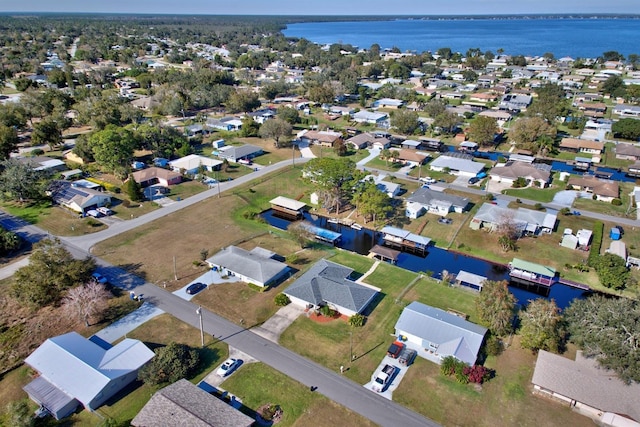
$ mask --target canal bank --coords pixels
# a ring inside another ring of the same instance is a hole
[[[588,291],[566,283],[557,282],[550,287],[538,287],[526,286],[510,281],[509,271],[507,266],[453,251],[444,249],[429,245],[424,256],[406,252],[400,252],[394,263],[399,267],[414,272],[426,274],[436,279],[440,279],[444,270],[451,275],[457,275],[461,270],[485,277],[490,280],[506,280],[510,282],[510,290],[516,298],[518,304],[525,305],[531,300],[539,298],[554,299],[560,308],[566,308],[574,298],[582,298]],[[339,248],[367,256],[372,248],[376,245],[383,245],[382,233],[377,231],[364,228],[356,229],[344,224],[329,221],[329,218],[305,212],[304,220],[319,228],[329,230],[340,235],[335,244]],[[285,230],[291,224],[289,220],[276,216],[272,210],[266,210],[261,215],[265,221],[277,228]]]

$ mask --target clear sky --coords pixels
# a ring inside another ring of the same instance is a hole
[[[26,0],[20,1],[0,0],[0,12],[66,12],[113,13],[186,14],[208,14],[212,15],[227,14],[284,15],[476,15],[499,14],[589,13],[617,13],[640,14],[640,0],[449,0],[278,0],[188,0],[184,1],[168,0]]]

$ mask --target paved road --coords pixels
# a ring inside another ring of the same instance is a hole
[[[203,308],[202,311],[204,332],[221,340],[229,345],[270,366],[309,387],[314,386],[317,392],[382,426],[401,426],[405,427],[420,426],[438,426],[438,424],[402,406],[363,388],[360,384],[354,382],[335,372],[324,367],[256,334],[249,329],[245,329]],[[138,295],[144,294],[145,301],[198,329],[199,318],[196,312],[198,306],[123,270],[99,259],[95,259],[100,266],[100,270],[110,281],[127,291],[133,290]],[[76,247],[68,246],[75,257],[87,256],[85,251]]]

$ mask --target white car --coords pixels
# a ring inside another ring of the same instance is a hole
[[[427,184],[433,184],[437,182],[434,178],[428,177],[423,177],[419,178],[420,181]]]
[[[225,360],[221,366],[217,369],[216,374],[221,377],[224,377],[232,373],[237,367],[239,363],[239,360],[232,358],[228,358],[230,359]]]
[[[113,214],[114,212],[110,209],[106,207],[99,207],[95,209],[101,214],[105,216],[109,216]]]

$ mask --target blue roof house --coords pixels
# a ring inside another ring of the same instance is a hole
[[[90,411],[95,410],[137,378],[138,370],[146,363],[154,357],[154,353],[140,341],[127,338],[113,347],[103,341],[95,342],[74,332],[47,339],[47,340],[25,359],[25,363],[38,372],[39,376],[23,388],[30,398],[43,407],[57,420],[72,414],[80,404]]]
[[[416,349],[420,356],[436,363],[440,364],[445,357],[452,356],[461,361],[471,365],[475,364],[486,333],[487,329],[443,310],[413,301],[403,311],[395,326],[396,335],[406,343],[408,347]]]

